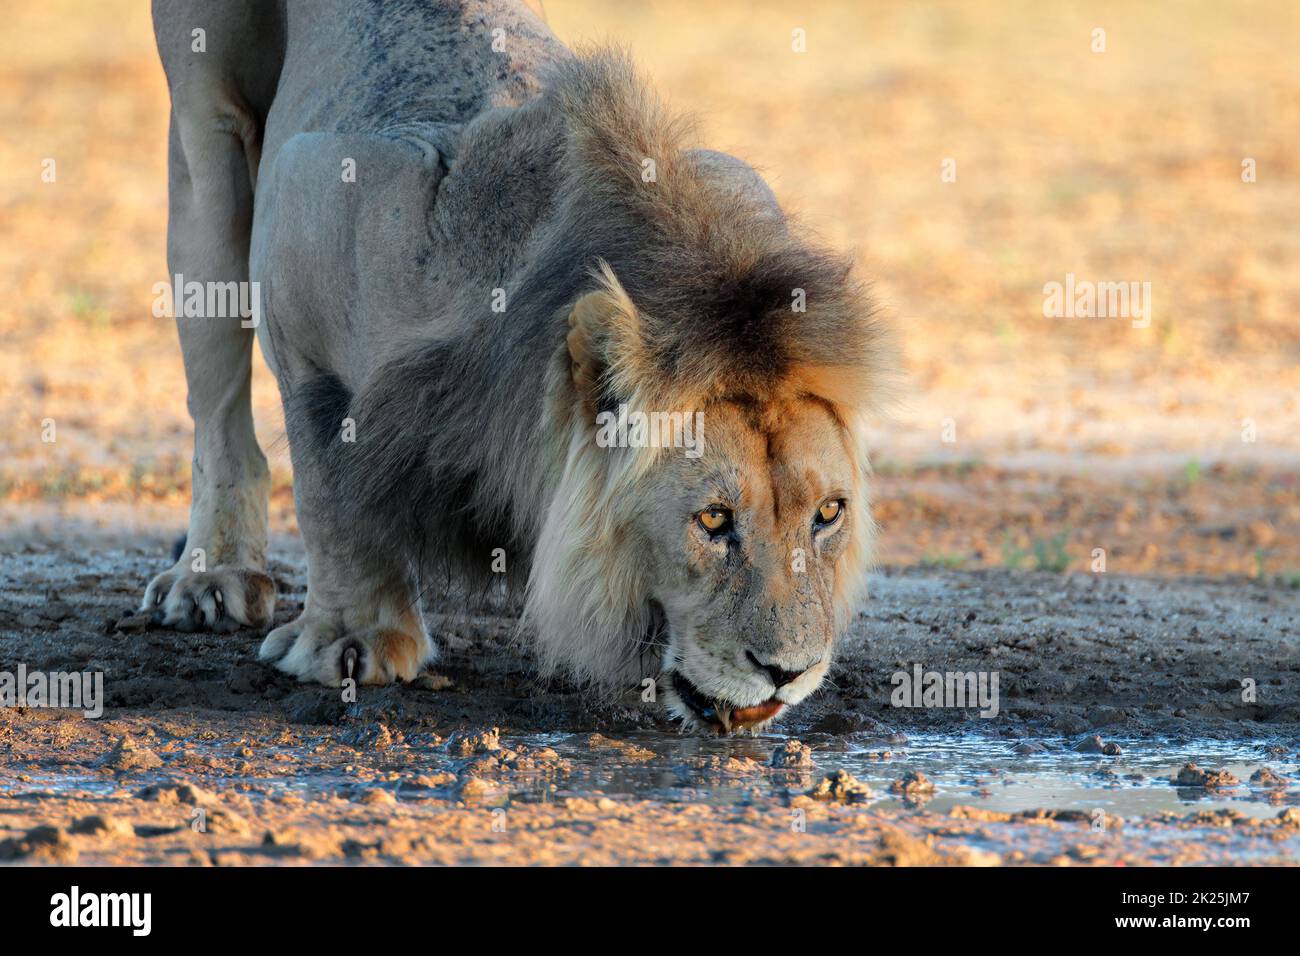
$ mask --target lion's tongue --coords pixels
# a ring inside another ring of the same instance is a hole
[[[745,726],[766,721],[775,717],[783,707],[783,702],[775,699],[771,699],[767,701],[751,707],[737,708],[731,711],[729,723],[738,726]]]

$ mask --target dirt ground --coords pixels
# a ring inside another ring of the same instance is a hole
[[[846,638],[828,685],[779,723],[785,733],[977,728],[1005,737],[1103,733],[1237,735],[1268,741],[1300,732],[1300,658],[1293,652],[1300,635],[1300,593],[1245,578],[1167,580],[1118,575],[886,568],[874,576],[871,598]],[[135,614],[142,582],[167,560],[139,549],[80,552],[36,548],[7,557],[0,578],[0,670],[103,670],[109,708],[203,710],[276,716],[291,722],[338,724],[350,710],[335,690],[304,687],[255,660],[262,633],[189,634],[156,628]],[[496,724],[526,732],[672,728],[631,689],[626,700],[609,700],[557,682],[539,683],[513,607],[469,607],[454,596],[433,603],[426,618],[443,651],[435,672],[452,680],[451,688],[426,693],[426,688],[368,689],[358,705],[420,722],[440,732]],[[993,721],[944,708],[900,712],[890,704],[891,674],[919,662],[931,670],[1000,671],[1001,711]],[[276,624],[295,618],[305,596],[305,561],[300,551],[279,551],[270,568],[280,588]],[[1254,679],[1258,701],[1241,703],[1241,678]]]
[[[261,634],[202,635],[154,629],[133,612],[140,583],[161,557],[144,549],[80,551],[35,548],[7,559],[0,582],[0,670],[101,671],[107,708],[101,719],[37,708],[0,710],[0,858],[37,862],[248,864],[285,862],[730,863],[890,863],[895,864],[1292,862],[1300,839],[1300,810],[1291,791],[1277,791],[1278,818],[1258,820],[1224,811],[1142,815],[1097,833],[1089,814],[1050,805],[1016,815],[968,805],[933,814],[920,805],[900,812],[810,797],[822,775],[813,766],[787,772],[767,766],[781,739],[730,739],[689,745],[634,691],[612,700],[537,679],[508,607],[466,616],[453,600],[428,615],[444,654],[413,686],[361,690],[353,703],[331,689],[301,686],[254,660]],[[1293,651],[1300,627],[1297,593],[1248,579],[1156,579],[1125,576],[910,568],[880,573],[869,605],[854,625],[825,689],[781,721],[778,729],[828,753],[849,737],[906,749],[909,734],[942,732],[985,737],[1007,772],[1016,772],[1018,748],[1068,748],[1075,738],[1250,739],[1264,768],[1275,757],[1294,759],[1300,740],[1300,663]],[[894,708],[892,674],[920,662],[926,670],[998,672],[1000,713],[985,719],[970,710]],[[749,793],[729,803],[604,793],[600,781],[629,762],[671,776],[706,795],[724,781]],[[303,558],[283,549],[272,570],[282,588],[276,621],[293,617],[304,595]],[[572,762],[583,751],[594,751],[598,773],[571,784]],[[1190,835],[1188,840],[1135,836],[1138,829]],[[1255,681],[1255,703],[1242,702],[1242,678]]]
[[[1294,863],[1300,856],[1295,787],[1272,790],[1277,815],[1239,815],[1225,804],[1097,819],[1046,801],[1037,815],[988,810],[975,784],[969,806],[939,811],[858,801],[843,780],[834,801],[810,797],[846,744],[901,749],[913,735],[947,735],[985,743],[997,772],[1018,776],[1027,752],[1068,753],[1087,734],[1136,743],[1222,741],[1250,752],[1249,770],[1292,764],[1300,747],[1300,237],[1300,164],[1293,145],[1300,118],[1300,8],[1280,0],[1229,7],[1208,1],[1181,4],[1176,26],[1161,6],[1050,3],[794,4],[545,2],[561,38],[626,41],[674,105],[699,112],[705,141],[758,165],[782,201],[833,245],[851,250],[899,335],[906,379],[892,413],[872,434],[881,568],[827,686],[776,728],[811,745],[816,766],[788,772],[766,766],[782,739],[699,741],[680,737],[634,694],[611,701],[536,679],[510,607],[468,609],[452,595],[428,610],[444,658],[416,686],[364,691],[354,704],[325,689],[300,687],[254,661],[260,634],[188,635],[143,626],[131,612],[186,519],[191,434],[175,329],[150,314],[153,284],[164,279],[166,95],[144,3],[13,0],[0,39],[0,406],[0,669],[102,670],[109,710],[98,720],[37,708],[0,708],[0,861],[225,864],[332,862],[685,863]],[[271,511],[280,621],[294,615],[305,581],[278,395],[259,359],[254,382],[255,424],[274,471]],[[912,665],[1000,674],[1000,715],[891,707],[891,675]],[[1043,286],[1065,277],[1152,283],[1152,320],[1043,318]],[[791,52],[792,30],[806,31],[807,52]],[[1094,29],[1106,30],[1105,53],[1090,49]]]

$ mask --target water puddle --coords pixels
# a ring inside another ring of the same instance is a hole
[[[1300,803],[1300,786],[1271,791],[1250,784],[1249,777],[1263,765],[1284,777],[1295,778],[1300,769],[1295,753],[1282,759],[1266,758],[1258,743],[1211,740],[1119,742],[1124,752],[1119,757],[1077,753],[1067,748],[1028,755],[1013,754],[1010,743],[974,736],[918,734],[890,741],[852,737],[810,742],[814,747],[813,781],[834,770],[846,770],[877,792],[873,806],[898,809],[921,805],[890,792],[891,785],[910,771],[922,772],[934,785],[934,794],[922,803],[927,810],[941,812],[961,804],[1004,813],[1038,809],[1095,811],[1123,817],[1227,809],[1258,818],[1275,817],[1281,807]],[[742,756],[765,764],[783,737],[772,735],[750,740],[721,741],[632,735],[627,742],[656,751],[661,759],[643,763],[620,762],[618,755],[584,747],[585,737],[539,739],[573,762],[575,770],[559,784],[558,795],[585,795],[592,792],[652,799],[703,801],[717,805],[748,801],[757,794],[797,789],[792,773],[732,774],[708,764]],[[1212,790],[1174,786],[1170,782],[1188,761],[1207,769],[1226,769],[1241,782],[1237,787]]]
[[[883,809],[924,809],[941,814],[958,805],[1009,813],[1037,809],[1095,811],[1126,818],[1229,809],[1256,818],[1274,818],[1283,807],[1300,804],[1300,761],[1292,750],[1272,757],[1258,741],[1116,739],[1123,751],[1117,756],[1077,753],[1065,742],[1047,742],[1047,750],[1024,755],[1013,752],[1013,742],[974,735],[920,734],[884,739],[856,735],[805,739],[812,747],[815,766],[809,771],[774,771],[768,766],[773,750],[789,738],[777,735],[732,740],[645,734],[622,735],[615,743],[585,734],[504,735],[501,744],[525,754],[551,750],[559,755],[538,769],[504,769],[483,774],[504,799],[523,801],[553,801],[573,797],[629,798],[729,806],[805,792],[827,773],[844,769],[876,792],[868,805]],[[21,798],[72,796],[103,798],[182,777],[195,777],[211,789],[234,789],[256,800],[292,793],[307,799],[381,787],[402,799],[455,798],[474,757],[459,757],[416,740],[367,751],[338,746],[334,738],[320,737],[288,745],[261,744],[253,750],[227,741],[185,741],[184,761],[124,780],[71,767],[0,778],[0,794]],[[1240,783],[1215,790],[1175,786],[1170,781],[1188,761],[1206,769],[1229,771]],[[890,790],[908,772],[924,773],[935,789],[918,802]],[[1287,779],[1284,786],[1267,789],[1249,780],[1263,766]]]

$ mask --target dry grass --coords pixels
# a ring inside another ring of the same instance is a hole
[[[1176,5],[1019,3],[608,3],[547,1],[551,23],[563,38],[628,42],[674,104],[701,113],[709,144],[746,157],[766,172],[779,195],[831,243],[852,248],[901,330],[910,384],[896,420],[877,431],[878,458],[905,474],[918,463],[972,461],[1006,475],[1044,469],[1122,475],[1138,499],[1137,470],[1181,471],[1188,460],[1263,469],[1223,493],[1272,500],[1277,470],[1300,462],[1300,235],[1300,165],[1294,142],[1300,123],[1300,9],[1290,2]],[[151,500],[185,507],[189,434],[179,353],[170,323],[150,315],[152,283],[164,278],[166,95],[144,3],[17,0],[7,5],[0,53],[0,223],[0,394],[9,424],[0,436],[0,485],[10,516],[29,501]],[[1155,317],[1144,330],[1122,319],[1044,319],[1042,286],[1069,272],[1086,279],[1151,282]],[[278,520],[288,523],[287,464],[275,387],[260,366],[254,396],[260,432],[279,474]],[[1258,521],[1296,526],[1300,514],[1283,500]],[[906,484],[886,478],[887,508],[900,507]],[[1258,183],[1241,182],[1242,157],[1257,160]],[[1090,52],[1092,28],[1106,29],[1107,52]],[[807,30],[807,53],[791,52],[792,29]],[[940,163],[956,160],[957,182],[941,182]],[[1244,418],[1256,421],[1258,442],[1240,440]],[[902,546],[893,557],[921,561],[928,552]],[[903,509],[906,533],[930,519]],[[57,181],[42,182],[42,160],[57,162]],[[55,421],[57,442],[41,442],[45,419]],[[1232,569],[1248,566],[1252,549],[1243,544]],[[944,419],[952,419],[957,441],[942,442]],[[993,496],[1010,494],[1010,479],[998,478]]]

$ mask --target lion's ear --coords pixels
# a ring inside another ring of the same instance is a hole
[[[569,331],[567,335],[567,344],[571,365],[572,380],[578,393],[594,405],[596,390],[604,373],[604,364],[601,341],[612,313],[612,304],[603,289],[584,294],[575,304],[569,316]]]
[[[605,385],[610,366],[625,364],[629,349],[635,352],[637,343],[637,317],[635,307],[607,264],[602,262],[600,276],[602,287],[583,295],[574,305],[570,313],[567,346],[571,364],[571,375],[577,391],[593,409],[600,404],[599,390]]]

